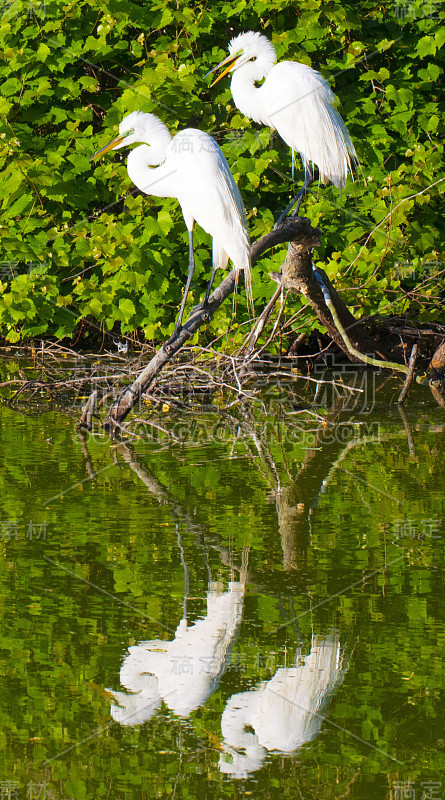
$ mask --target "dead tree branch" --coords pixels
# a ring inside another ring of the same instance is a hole
[[[278,278],[285,289],[303,294],[332,338],[347,355],[350,360],[359,363],[375,363],[368,355],[377,353],[375,343],[362,324],[353,317],[322,270],[317,271],[322,275],[327,294],[317,280],[312,264],[313,249],[319,245],[321,232],[311,227],[310,221],[303,217],[292,217],[286,219],[280,226],[264,236],[252,246],[251,260],[254,264],[265,251],[280,244],[288,243],[288,250],[281,274]],[[105,430],[112,432],[120,427],[123,420],[152,384],[156,376],[194,334],[211,319],[218,308],[236,288],[237,274],[233,269],[210,296],[208,309],[195,308],[177,335],[168,345],[163,345],[131,386],[127,387],[111,406],[104,424]],[[272,309],[274,300],[280,293],[276,290],[273,299],[269,302],[264,323]],[[389,368],[394,365],[385,363]]]
[[[411,356],[410,357],[408,371],[404,385],[400,394],[398,398],[398,404],[401,405],[403,404],[408,394],[414,376],[414,372],[417,356],[418,345],[415,343],[412,348]]]
[[[430,374],[431,372],[435,378],[440,377],[443,379],[445,372],[445,338],[436,350],[431,360],[429,368]]]
[[[312,248],[317,246],[319,242],[315,237],[306,241],[290,242],[286,259],[282,271],[284,286],[291,291],[303,294],[332,339],[348,356],[351,361],[361,363],[362,360],[348,349],[336,326],[331,313],[326,303],[320,285],[316,279],[312,264]],[[356,320],[343,302],[324,271],[319,269],[324,282],[328,289],[331,301],[344,327],[347,331],[357,350],[366,354],[371,354],[377,352],[375,343],[360,321]]]
[[[85,405],[82,410],[82,414],[78,426],[79,428],[84,427],[91,432],[92,426],[92,420],[97,399],[98,391],[94,390],[88,399]]]
[[[210,320],[219,307],[233,291],[236,285],[237,273],[233,269],[222,283],[214,290],[209,299],[209,311],[198,308],[194,310],[174,340],[167,346],[163,345],[130,387],[126,388],[119,398],[111,406],[104,424],[105,431],[113,432],[117,422],[119,426],[139,400],[141,396],[150,386],[156,376],[183,346],[199,329],[202,325]],[[275,246],[295,240],[306,242],[318,241],[321,232],[313,230],[308,219],[303,217],[287,218],[280,227],[272,231],[253,244],[251,252],[251,260],[253,265],[263,253]]]

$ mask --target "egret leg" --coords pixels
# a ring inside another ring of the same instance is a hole
[[[203,309],[208,307],[208,302],[212,286],[217,269],[217,267],[213,266],[212,271],[211,277],[207,287],[204,299],[201,305],[202,305]]]
[[[208,310],[208,303],[212,286],[217,269],[213,260],[212,272],[206,291],[203,301],[196,306],[195,306],[193,310]]]
[[[194,272],[195,266],[193,244],[193,235],[192,230],[189,230],[189,258],[188,275],[183,297],[175,327],[172,335],[165,344],[168,346],[175,338],[181,329],[182,327],[182,319],[187,298]]]
[[[299,209],[307,189],[313,182],[314,178],[311,172],[307,170],[305,174],[305,178],[304,183],[301,189],[282,213],[274,227],[274,228],[278,227],[281,223],[288,215],[293,206],[297,203],[297,206],[292,216],[298,216]]]
[[[314,182],[314,177],[309,171],[305,176],[305,180],[302,188],[298,194],[296,200],[297,198],[297,205],[295,210],[292,216],[299,216],[299,209],[308,187]]]

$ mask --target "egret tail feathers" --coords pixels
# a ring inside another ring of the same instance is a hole
[[[253,318],[255,314],[254,310],[254,306],[252,286],[252,273],[250,259],[250,252],[246,252],[242,260],[242,266],[238,264],[234,264],[236,274],[234,292],[236,294],[238,287],[239,273],[243,271],[244,275],[247,305],[249,313]],[[219,246],[213,239],[213,264],[218,269],[226,269],[229,258],[223,247]]]

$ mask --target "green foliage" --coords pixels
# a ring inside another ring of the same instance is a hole
[[[252,241],[265,233],[293,194],[290,153],[278,136],[244,118],[233,105],[227,77],[211,90],[203,74],[227,53],[227,43],[234,34],[250,28],[263,31],[275,44],[279,59],[297,59],[320,70],[334,88],[360,158],[361,172],[342,198],[332,187],[313,191],[304,211],[323,231],[323,244],[316,254],[358,315],[406,311],[431,319],[438,314],[436,274],[441,270],[442,218],[437,200],[445,183],[433,184],[443,178],[443,104],[440,91],[443,77],[445,30],[439,23],[444,14],[435,3],[433,18],[424,16],[426,6],[417,0],[408,6],[367,0],[361,4],[304,0],[297,5],[282,0],[225,2],[108,2],[67,4],[58,0],[28,3],[16,0],[1,7],[0,30],[0,147],[2,214],[0,294],[0,331],[10,341],[37,335],[72,336],[83,318],[106,332],[125,333],[141,328],[146,339],[163,338],[170,329],[181,299],[187,264],[187,236],[180,210],[175,200],[135,196],[125,168],[125,156],[113,153],[91,166],[89,157],[112,137],[122,116],[136,109],[157,113],[173,132],[187,126],[199,127],[215,136],[225,152],[246,204]],[[189,303],[200,298],[210,271],[210,237],[196,229],[197,269]],[[268,254],[255,269],[254,296],[259,308],[274,290],[267,273],[280,267],[283,253]],[[212,333],[224,332],[231,320],[229,303],[212,323]],[[247,315],[242,291],[238,304],[239,322]],[[292,297],[289,315],[301,307],[300,299]],[[422,288],[408,296],[401,290],[420,283]],[[396,9],[410,10],[398,19]]]

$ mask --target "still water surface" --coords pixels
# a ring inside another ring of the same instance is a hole
[[[2,757],[0,795],[6,798],[198,798],[243,797],[445,799],[444,669],[444,464],[445,416],[422,386],[412,389],[404,417],[394,405],[397,386],[381,382],[370,415],[327,415],[325,421],[280,407],[276,414],[245,410],[235,418],[209,410],[164,410],[144,437],[114,443],[103,436],[81,436],[69,411],[41,406],[1,409],[1,659],[0,730]]]

